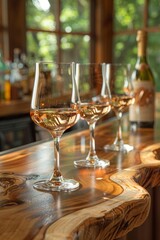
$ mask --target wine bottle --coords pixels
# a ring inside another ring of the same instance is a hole
[[[22,85],[22,77],[20,69],[21,69],[23,65],[22,64],[19,59],[20,53],[20,49],[16,48],[14,50],[14,57],[13,61],[11,65],[11,99],[13,100],[22,99],[24,95]]]
[[[10,69],[6,61],[4,61],[2,52],[0,49],[0,100],[10,100],[11,90],[10,85],[11,87],[10,80]]]
[[[145,31],[139,30],[137,33],[137,39],[138,55],[136,65],[131,77],[133,86],[135,100],[134,104],[130,106],[129,111],[129,118],[131,125],[131,126],[135,126],[145,128],[149,128],[154,126],[154,121],[155,99],[155,83],[153,75],[150,67],[147,61],[146,51],[147,41],[147,34]]]

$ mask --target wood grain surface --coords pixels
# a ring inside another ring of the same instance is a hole
[[[120,238],[124,236],[134,228],[140,226],[147,218],[150,208],[151,199],[149,193],[144,189],[150,186],[158,186],[160,182],[160,111],[157,106],[155,126],[153,129],[138,129],[135,131],[131,131],[128,121],[127,113],[123,118],[123,133],[124,141],[134,145],[134,150],[126,154],[125,153],[105,152],[103,148],[105,144],[112,143],[115,136],[117,123],[115,119],[99,124],[96,128],[95,132],[97,153],[101,158],[110,160],[110,166],[104,169],[91,169],[75,168],[73,164],[74,160],[85,158],[88,152],[89,146],[89,134],[88,130],[78,132],[64,135],[61,140],[60,144],[61,160],[61,170],[64,176],[76,179],[80,182],[80,189],[73,192],[57,192],[51,193],[41,192],[33,189],[33,183],[37,180],[50,177],[53,169],[53,145],[52,141],[48,141],[31,144],[13,151],[1,153],[0,160],[0,240],[6,240],[10,239],[17,240],[38,240],[42,239],[51,240],[69,240],[73,239],[80,240],[108,240]]]

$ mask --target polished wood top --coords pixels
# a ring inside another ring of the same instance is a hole
[[[128,122],[128,115],[123,116],[123,133],[124,141],[134,145],[135,149],[127,154],[111,152],[105,152],[103,148],[105,144],[112,143],[115,136],[117,121],[113,119],[97,126],[95,132],[97,153],[100,157],[110,160],[110,166],[105,169],[78,169],[73,166],[73,161],[85,157],[88,152],[89,134],[88,130],[83,131],[66,135],[62,137],[60,145],[61,149],[61,169],[64,176],[74,178],[80,182],[81,186],[79,190],[72,192],[46,193],[35,190],[32,186],[37,179],[42,179],[50,176],[53,168],[53,145],[52,141],[48,141],[34,144],[5,153],[1,153],[0,162],[0,239],[13,239],[17,240],[26,239],[49,239],[61,240],[68,239],[99,240],[121,238],[134,228],[141,225],[147,217],[150,209],[150,204],[151,198],[145,188],[149,186],[155,186],[160,184],[160,108],[157,103],[157,108],[155,126],[153,129],[139,129],[135,131],[131,131]]]

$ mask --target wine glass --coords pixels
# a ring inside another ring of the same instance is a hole
[[[106,81],[107,81],[109,85],[111,102],[111,106],[113,110],[114,111],[118,121],[118,128],[117,135],[112,145],[105,145],[104,148],[106,150],[120,151],[127,152],[131,151],[134,147],[130,145],[123,142],[122,133],[121,121],[123,112],[127,110],[130,105],[134,103],[133,87],[132,86],[130,75],[130,65],[128,64],[120,64],[117,63],[113,64],[106,64]]]
[[[36,124],[45,129],[49,131],[54,141],[54,170],[52,176],[48,179],[42,180],[34,183],[33,188],[44,191],[73,191],[79,188],[79,184],[76,180],[72,179],[67,179],[62,176],[60,169],[60,164],[59,145],[60,139],[64,131],[74,125],[79,119],[79,115],[74,107],[74,104],[78,95],[75,79],[73,75],[73,69],[74,63],[58,64],[51,62],[36,62],[35,77],[34,86],[32,96],[31,105],[31,109],[30,114],[32,119]]]
[[[84,64],[77,63],[76,68],[75,75],[78,87],[79,95],[79,100],[77,103],[77,108],[80,115],[81,119],[86,120],[89,126],[90,132],[90,149],[87,158],[74,161],[74,165],[77,167],[105,167],[109,165],[109,161],[100,159],[99,158],[96,153],[95,146],[95,140],[94,133],[96,122],[110,111],[111,107],[109,101],[104,101],[102,91],[103,84],[107,85],[104,80],[105,74],[105,64],[92,63]]]

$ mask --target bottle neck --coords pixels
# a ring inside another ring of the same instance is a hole
[[[146,58],[147,41],[147,36],[144,32],[140,32],[140,30],[137,35],[137,41],[138,55],[139,58]]]
[[[146,58],[146,44],[143,43],[145,42],[138,42],[138,57],[141,57],[139,58],[144,57]]]
[[[0,70],[3,71],[7,68],[6,67],[5,63],[3,59],[3,55],[1,50],[0,53]]]
[[[138,52],[137,52],[138,54],[138,58],[137,62],[140,63],[147,63],[147,56],[146,51],[147,41],[146,37],[142,36],[138,38],[137,41]]]
[[[139,56],[138,54],[137,63],[147,63],[147,57],[145,56]]]
[[[20,56],[16,53],[14,54],[14,58],[13,62],[15,63],[19,63],[20,62],[19,57]]]
[[[3,62],[3,55],[1,49],[0,52],[0,62]]]

